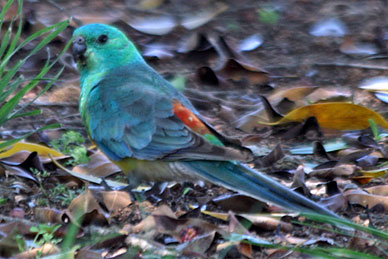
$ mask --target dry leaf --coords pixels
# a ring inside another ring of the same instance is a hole
[[[122,191],[104,191],[100,193],[102,194],[104,203],[107,208],[110,212],[113,212],[128,206],[132,203],[132,201],[128,192]]]
[[[293,88],[279,89],[269,97],[268,96],[268,100],[271,104],[276,106],[281,101],[285,98],[286,98],[291,101],[295,101],[293,102],[299,101],[303,99],[308,95],[318,89],[315,87],[295,87]]]
[[[342,164],[332,168],[318,169],[311,171],[309,174],[310,177],[315,176],[326,178],[329,177],[343,176],[341,177],[349,176],[355,173],[355,172],[358,168],[357,166],[348,164]]]
[[[5,151],[4,152],[0,152],[0,159],[4,158],[9,157],[21,151],[37,152],[41,157],[49,159],[49,155],[53,156],[55,158],[64,158],[69,157],[51,148],[41,145],[32,143],[24,142],[18,142]]]
[[[41,247],[32,249],[18,254],[13,257],[16,258],[36,258],[44,256],[53,255],[51,254],[59,253],[60,251],[59,247],[56,246],[56,245],[48,243],[46,243]]]
[[[170,16],[162,16],[160,17],[153,17],[143,18],[131,21],[129,24],[130,26],[139,31],[147,34],[156,35],[164,35],[170,33],[177,25],[177,24],[174,18]]]
[[[242,61],[236,59],[230,58],[223,64],[221,68],[217,69],[217,73],[222,77],[231,79],[235,81],[240,81],[244,79],[248,79],[253,85],[258,84],[262,84],[268,81],[269,76],[267,72],[257,67]]]
[[[66,214],[71,218],[73,223],[77,222],[76,220],[81,216],[88,214],[96,213],[98,215],[93,215],[91,221],[97,220],[98,221],[102,221],[106,220],[108,223],[110,215],[103,209],[91,190],[87,189],[85,191],[73,200],[66,211]]]
[[[283,231],[288,233],[292,231],[293,227],[292,224],[285,222],[273,217],[257,214],[237,214],[247,219],[252,222],[255,226],[257,226],[262,229],[267,230],[275,230],[278,228]]]
[[[297,122],[301,122],[310,117],[316,117],[320,126],[324,128],[342,130],[360,130],[368,128],[370,126],[369,119],[373,119],[375,123],[388,130],[388,123],[382,115],[364,106],[354,104],[341,102],[333,102],[331,103],[319,103],[301,107],[294,110],[285,115],[283,118],[275,122],[258,122],[261,124],[274,126],[296,121]]]
[[[87,164],[83,164],[75,166],[72,171],[78,173],[95,176],[96,177],[101,177],[103,178],[119,172],[122,170],[119,167],[113,163],[102,153],[98,152],[90,156],[90,160]]]
[[[364,189],[370,194],[372,194],[379,195],[388,196],[388,185],[378,185],[380,186],[375,186],[367,188]]]
[[[350,190],[344,192],[345,195],[351,204],[356,204],[360,205],[364,207],[372,208],[377,205],[380,204],[384,206],[385,210],[388,210],[388,196],[386,196],[370,194],[364,191],[360,190]]]
[[[181,23],[181,25],[185,28],[189,30],[192,30],[201,26],[207,23],[212,20],[218,15],[222,13],[228,9],[227,5],[223,3],[219,4],[216,4],[213,9],[203,11],[199,13],[191,15],[185,15]]]
[[[40,222],[44,223],[63,224],[68,222],[65,220],[68,220],[67,216],[63,211],[52,208],[42,208],[38,207],[34,209],[34,211],[35,219],[39,221]]]

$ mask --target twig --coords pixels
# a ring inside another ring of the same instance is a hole
[[[346,63],[316,63],[312,65],[318,66],[322,66],[331,67],[329,66],[338,67],[357,68],[362,69],[381,70],[388,70],[388,67],[386,66],[372,65],[364,64],[350,63],[352,64]]]

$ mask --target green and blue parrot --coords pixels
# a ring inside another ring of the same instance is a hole
[[[203,118],[186,97],[147,64],[137,49],[124,33],[114,27],[102,24],[89,24],[76,29],[73,36],[73,53],[81,75],[80,113],[92,142],[128,175],[131,187],[135,187],[142,182],[183,181],[203,180],[282,207],[291,211],[308,212],[315,212],[336,216],[333,212],[291,190],[267,176],[246,166],[244,162],[253,161],[253,156],[251,152],[234,141],[218,133]]]

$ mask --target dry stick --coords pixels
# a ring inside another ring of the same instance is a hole
[[[69,103],[64,102],[62,103],[51,103],[39,102],[35,102],[30,105],[30,106],[39,107],[70,107],[68,106],[74,107],[78,107],[79,104],[77,103],[73,103],[67,102]]]
[[[388,70],[388,67],[386,66],[373,65],[353,63],[349,64],[350,63],[315,63],[312,65],[319,66],[326,66],[330,67],[331,66],[338,67],[357,68],[362,69],[381,70]]]

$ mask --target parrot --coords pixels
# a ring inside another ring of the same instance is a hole
[[[208,182],[251,197],[283,208],[288,211],[319,213],[335,217],[340,217],[328,209],[288,188],[284,185],[247,165],[255,157],[249,149],[241,146],[239,142],[216,131],[195,108],[185,95],[173,86],[149,65],[145,61],[133,42],[118,28],[104,24],[86,24],[74,30],[72,53],[80,74],[80,88],[79,111],[89,136],[102,152],[128,176],[129,186],[135,187],[144,182],[201,181]]]

